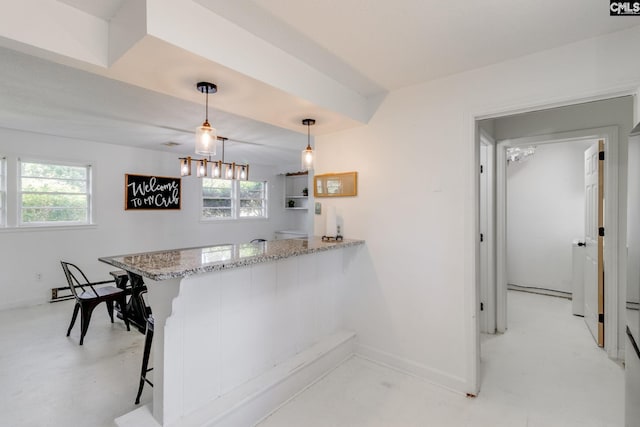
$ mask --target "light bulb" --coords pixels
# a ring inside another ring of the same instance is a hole
[[[207,175],[207,161],[206,159],[202,159],[198,161],[197,177],[206,177]]]
[[[182,158],[180,164],[180,172],[181,176],[190,176],[191,174],[191,157],[186,157],[188,158]]]

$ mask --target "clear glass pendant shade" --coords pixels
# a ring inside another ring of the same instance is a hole
[[[314,154],[312,148],[308,145],[306,149],[302,151],[301,156],[301,165],[303,170],[306,171],[310,170],[314,168]]]
[[[180,172],[181,176],[190,176],[191,174],[191,159],[192,158],[189,157],[185,158],[181,158],[180,161]]]
[[[317,122],[313,119],[308,118],[301,121],[303,125],[307,126],[307,147],[302,151],[301,156],[301,166],[303,171],[308,171],[314,168],[314,153],[312,148],[310,144],[310,126],[314,125]]]
[[[207,163],[208,163],[206,159],[202,159],[198,161],[197,172],[197,177],[204,177],[208,176],[208,168]]]
[[[196,139],[195,150],[196,154],[212,156],[216,154],[217,138],[217,132],[215,128],[211,127],[207,120],[202,125],[196,128]]]

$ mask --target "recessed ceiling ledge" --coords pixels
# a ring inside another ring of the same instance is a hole
[[[60,63],[72,64],[78,61],[96,66],[104,67],[108,66],[108,44],[109,26],[107,21],[83,12],[63,3],[50,0],[21,0],[10,2],[4,2],[2,12],[0,16],[0,44],[5,47],[54,60]]]
[[[109,41],[108,45],[109,61],[109,67],[120,58],[132,47],[147,35],[147,8],[145,0],[126,0],[115,14],[109,21]]]
[[[169,0],[147,0],[147,25],[149,34],[162,40],[287,93],[318,106],[341,114],[360,123],[366,123],[371,116],[370,109],[367,98],[344,86],[295,57],[269,43],[193,1],[176,2]]]

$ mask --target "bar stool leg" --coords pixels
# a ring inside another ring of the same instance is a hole
[[[150,381],[146,379],[146,374],[154,368],[148,369],[148,364],[152,343],[154,331],[154,324],[153,317],[150,316],[148,319],[145,337],[145,341],[139,386],[135,402],[135,404],[139,404],[141,395],[143,390],[144,384],[146,382],[153,386],[153,385]]]

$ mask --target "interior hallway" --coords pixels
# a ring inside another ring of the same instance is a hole
[[[424,381],[384,367],[358,357],[353,358],[310,387],[261,423],[259,427],[325,427],[329,426],[370,427],[446,426],[563,427],[605,427],[622,426],[624,422],[624,372],[621,366],[608,359],[604,351],[597,347],[582,319],[571,315],[571,300],[510,290],[508,297],[509,330],[505,335],[483,335],[482,350],[482,389],[478,398],[470,399],[429,384]]]
[[[493,426],[526,427],[553,426],[623,426],[623,370],[596,347],[581,318],[571,316],[570,300],[509,291],[509,333],[484,337],[482,347],[483,370],[482,391],[478,398],[470,399],[415,378],[357,357],[352,358],[293,399],[261,423],[259,427],[368,426]],[[65,334],[72,311],[71,301],[0,312],[0,401],[1,425],[16,427],[71,426],[112,427],[114,418],[133,409],[144,336],[134,331],[127,332],[121,320],[111,326],[103,306],[96,309],[83,347],[78,346],[79,324],[68,339]],[[142,399],[145,404],[151,400],[150,387],[146,387]]]

